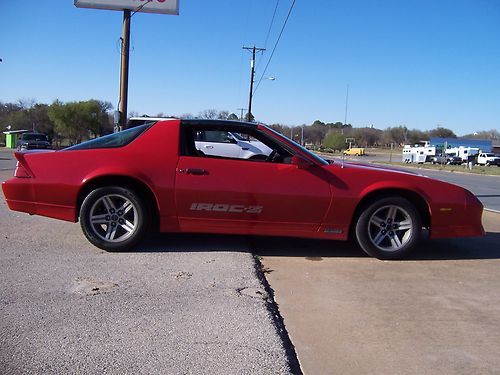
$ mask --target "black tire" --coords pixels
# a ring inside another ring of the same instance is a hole
[[[133,190],[117,186],[109,186],[95,189],[87,195],[82,204],[80,211],[80,222],[83,232],[89,241],[95,246],[107,251],[123,251],[131,248],[138,244],[144,236],[149,226],[151,216],[146,206],[143,201]]]
[[[357,241],[360,247],[368,254],[379,259],[387,260],[392,259],[400,259],[406,256],[413,250],[420,240],[422,232],[422,221],[417,209],[407,199],[400,197],[387,197],[368,204],[356,220],[355,233]]]

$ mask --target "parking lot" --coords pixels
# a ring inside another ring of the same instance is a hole
[[[496,374],[500,373],[498,346],[500,339],[500,272],[500,214],[487,212],[482,219],[488,234],[484,238],[425,241],[410,260],[385,262],[370,258],[350,243],[242,236],[181,235],[157,235],[135,251],[126,253],[108,253],[95,248],[86,241],[78,225],[9,211],[3,198],[0,202],[0,277],[3,287],[0,293],[0,373],[183,373],[282,373],[403,374]],[[279,309],[279,317],[266,299],[266,285],[255,268],[254,254],[258,254]],[[0,156],[0,181],[12,175],[13,161],[8,151]],[[280,325],[283,320],[287,333]]]

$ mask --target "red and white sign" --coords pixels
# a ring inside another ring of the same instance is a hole
[[[149,13],[156,13],[178,15],[179,13],[179,0],[74,0],[75,7],[114,10],[128,10]]]

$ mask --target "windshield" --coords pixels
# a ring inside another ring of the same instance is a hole
[[[152,125],[151,123],[142,125],[122,131],[98,138],[84,142],[80,144],[69,147],[63,150],[81,150],[85,149],[108,148],[115,148],[124,146],[130,143]]]
[[[36,134],[30,133],[26,133],[22,135],[22,139],[28,141],[48,141],[48,139],[47,135],[43,134]]]
[[[296,142],[292,140],[271,128],[270,128],[266,126],[264,127],[269,130],[281,139],[292,143],[304,153],[306,154],[315,160],[319,163],[323,165],[328,165],[329,163],[322,158],[308,150],[307,149]]]

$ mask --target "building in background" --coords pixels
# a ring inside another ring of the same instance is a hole
[[[446,149],[463,147],[464,148],[476,148],[483,152],[492,152],[492,140],[484,140],[461,138],[430,138],[430,145],[436,147],[436,152],[437,154],[441,153],[440,150],[442,151],[446,144]]]

